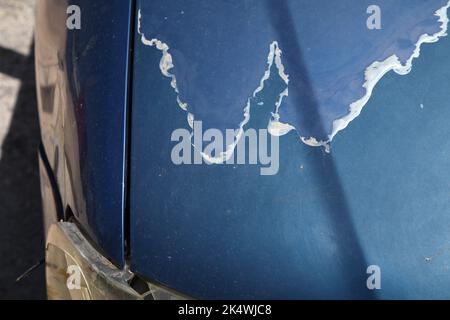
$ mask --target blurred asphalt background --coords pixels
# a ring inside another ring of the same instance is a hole
[[[0,299],[45,299],[45,288],[44,269],[42,265],[22,280],[16,283],[16,278],[44,257],[44,249],[43,228],[40,197],[37,149],[39,141],[39,129],[35,90],[33,46],[34,0],[0,0],[0,191]]]

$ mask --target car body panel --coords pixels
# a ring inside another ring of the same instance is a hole
[[[82,228],[99,248],[110,258],[119,265],[124,265],[124,232],[126,139],[127,121],[129,48],[132,23],[132,1],[91,1],[85,0],[73,1],[45,0],[37,3],[36,57],[37,85],[42,141],[61,195],[63,208],[69,208]],[[67,30],[66,21],[72,12],[67,10],[73,4],[81,9],[81,29]]]
[[[382,78],[360,116],[334,138],[331,151],[302,143],[295,129],[279,138],[279,166],[275,175],[261,175],[262,165],[227,165],[223,164],[177,165],[173,162],[174,131],[188,128],[193,119],[205,120],[205,128],[237,129],[248,102],[253,108],[247,127],[265,130],[277,107],[311,134],[326,133],[314,100],[324,92],[315,88],[316,70],[325,70],[316,57],[326,58],[328,62],[345,61],[350,53],[352,66],[369,47],[374,53],[399,47],[411,51],[411,39],[403,39],[386,48],[363,41],[354,46],[345,45],[354,38],[339,34],[339,41],[324,41],[334,37],[333,22],[365,24],[367,1],[251,1],[136,0],[136,9],[133,1],[44,0],[37,4],[36,57],[38,103],[43,146],[40,151],[44,201],[62,202],[61,206],[43,203],[48,215],[69,207],[75,221],[94,247],[125,271],[125,246],[129,245],[130,270],[148,280],[195,298],[269,299],[296,298],[449,298],[448,248],[450,241],[450,170],[449,116],[450,42],[448,37],[422,49],[411,73],[404,78],[391,72]],[[406,8],[431,17],[417,26],[435,33],[434,4],[443,4],[445,0],[410,0]],[[82,32],[65,28],[68,6],[77,5],[82,9]],[[269,51],[285,62],[291,90],[282,96],[288,82],[279,63],[270,60]],[[369,278],[377,267],[381,272],[381,291],[370,287]],[[346,85],[353,83],[336,72],[323,78]],[[306,38],[326,26],[323,38]],[[400,1],[380,0],[380,5],[396,6]],[[396,21],[393,9],[384,22]],[[195,147],[191,157],[203,158]],[[311,104],[304,109],[295,109],[305,101]],[[125,245],[125,232],[130,234],[130,243]],[[412,22],[407,14],[399,20]],[[132,128],[126,127],[130,115]],[[382,31],[370,34],[378,38]],[[129,208],[125,207],[128,190]],[[364,79],[363,73],[353,77]]]
[[[230,119],[225,111],[205,102],[223,100],[242,104],[242,83],[234,80],[233,61],[222,59],[223,63],[230,66],[230,77],[224,77],[223,66],[211,67],[208,81],[214,91],[185,80],[205,65],[212,66],[220,61],[216,47],[235,46],[234,58],[241,54],[242,77],[258,79],[246,96],[250,98],[266,68],[268,47],[258,45],[261,35],[251,35],[245,27],[249,12],[266,15],[260,19],[277,28],[269,16],[277,13],[277,4],[262,13],[256,2],[248,8],[249,1],[214,2],[182,1],[141,1],[137,5],[141,18],[140,33],[136,33],[133,78],[132,137],[130,164],[131,269],[137,273],[191,296],[201,298],[277,298],[449,298],[450,274],[447,269],[450,234],[449,159],[450,149],[448,120],[450,116],[448,83],[450,79],[448,56],[450,41],[447,37],[430,46],[424,46],[410,75],[403,77],[390,72],[380,82],[362,114],[333,140],[331,153],[301,143],[298,134],[293,131],[280,138],[280,162],[278,175],[260,176],[260,167],[249,165],[176,165],[170,157],[176,142],[171,141],[172,132],[180,128],[188,128],[186,111],[180,108],[179,97],[205,98],[203,112],[211,111],[211,118],[221,120],[213,110],[222,111],[225,124]],[[255,128],[266,128],[281,85],[279,78],[266,81],[265,89],[252,103],[265,102],[253,110],[248,126]],[[375,265],[381,269],[381,290],[372,290],[367,281]],[[183,28],[164,30],[164,22],[173,19]],[[164,68],[168,52],[172,54],[173,69]],[[170,72],[174,72],[181,83],[179,93]],[[304,43],[302,32],[288,34]],[[235,34],[228,29],[236,25],[245,26]],[[221,85],[223,96],[212,96]],[[202,59],[190,61],[200,50]],[[220,9],[228,5],[236,7],[227,12]],[[311,71],[307,64],[297,70]],[[188,14],[191,26],[182,21]],[[427,107],[426,113],[418,106],[422,103]],[[246,54],[249,48],[254,50],[254,56]],[[194,37],[188,32],[202,30]],[[293,22],[301,19],[293,13]],[[179,41],[181,48],[169,41]],[[241,36],[242,43],[233,41]]]

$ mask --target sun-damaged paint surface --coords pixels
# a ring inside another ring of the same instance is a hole
[[[339,131],[345,129],[349,122],[356,118],[370,98],[374,86],[387,71],[394,70],[400,74],[407,74],[411,69],[414,58],[419,57],[421,44],[435,42],[446,35],[448,21],[447,9],[450,5],[449,0],[411,0],[407,1],[385,0],[378,2],[380,29],[375,30],[368,28],[366,19],[370,19],[368,13],[373,6],[371,1],[294,1],[248,0],[243,3],[238,1],[215,1],[196,3],[189,1],[180,1],[175,4],[162,1],[141,1],[139,7],[141,11],[152,12],[151,16],[139,17],[139,32],[144,45],[153,46],[162,51],[161,72],[172,79],[172,85],[177,92],[179,105],[195,119],[203,121],[207,128],[244,128],[251,115],[251,107],[248,100],[263,89],[270,67],[274,62],[284,83],[279,93],[280,103],[272,109],[271,131],[281,136],[295,128],[304,143],[314,146],[328,145]],[[229,17],[233,23],[216,23]]]
[[[37,85],[41,131],[43,144],[59,188],[64,208],[70,207],[76,219],[101,251],[119,265],[124,264],[124,236],[125,148],[127,100],[128,96],[128,58],[132,11],[132,1],[117,0],[111,1],[100,1],[78,0],[71,1],[51,0],[37,1],[36,57]],[[72,5],[79,5],[81,14],[81,29],[68,30],[66,26],[67,8]]]
[[[184,293],[201,298],[449,298],[450,218],[450,143],[447,138],[450,134],[450,90],[449,38],[442,36],[437,43],[423,45],[410,73],[404,77],[390,71],[379,81],[360,116],[334,138],[331,153],[301,143],[298,133],[292,130],[280,138],[280,167],[277,175],[261,176],[257,165],[174,165],[171,160],[171,134],[175,129],[188,127],[182,101],[196,109],[185,108],[201,120],[219,123],[216,127],[237,127],[247,101],[253,106],[247,127],[265,128],[286,84],[276,62],[270,66],[271,76],[266,79],[263,90],[252,96],[266,70],[270,45],[274,40],[287,58],[284,71],[289,77],[289,97],[294,97],[289,104],[279,106],[282,121],[284,110],[305,125],[298,130],[322,128],[317,113],[294,112],[299,105],[313,111],[323,91],[315,90],[317,82],[307,77],[322,67],[308,48],[322,52],[321,59],[330,65],[348,58],[352,65],[358,62],[351,59],[371,49],[371,37],[360,43],[352,43],[350,39],[365,39],[357,32],[369,32],[356,27],[343,36],[339,23],[360,23],[364,29],[368,2],[339,1],[338,12],[334,1],[173,1],[169,2],[140,0],[137,5],[141,15],[140,33],[136,33],[133,78],[132,135],[130,197],[132,270]],[[433,20],[416,25],[432,35],[442,27],[435,13],[447,1],[379,1],[381,7],[397,5],[400,10],[384,11],[383,26],[389,30],[400,30],[404,23],[410,23],[426,14]],[[389,57],[377,54],[379,45],[369,55],[375,57],[358,66],[361,71],[353,92],[363,93],[364,70],[377,60]],[[381,271],[381,290],[369,290],[367,286],[367,268],[371,265],[379,266]],[[422,33],[384,49],[403,49],[398,57],[404,61]],[[327,25],[327,18],[337,23],[324,34],[324,39],[335,36],[332,42],[311,35],[320,35],[319,30]],[[340,79],[341,72],[327,68],[325,78]],[[164,64],[164,52],[171,54],[173,69]],[[338,82],[338,89],[348,83],[344,79]],[[285,10],[294,4],[302,10]],[[176,87],[168,71],[176,76]],[[247,21],[258,22],[258,29]],[[291,24],[285,21],[289,12]],[[304,85],[291,87],[292,82]],[[346,92],[337,90],[338,97]],[[334,108],[330,120],[336,116]],[[355,96],[346,96],[349,102]]]

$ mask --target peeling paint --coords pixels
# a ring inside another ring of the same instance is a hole
[[[267,60],[267,68],[264,73],[257,88],[256,88],[243,109],[243,119],[239,126],[234,142],[226,147],[226,151],[221,153],[218,157],[213,157],[202,152],[201,153],[205,161],[215,164],[220,164],[225,162],[231,158],[236,147],[244,132],[245,125],[249,122],[251,111],[251,98],[253,98],[264,89],[264,83],[270,78],[272,65],[275,63],[279,76],[287,86],[289,82],[289,76],[285,73],[285,69],[282,63],[281,58],[282,52],[279,47],[277,41],[273,41],[269,47],[269,52]],[[141,36],[141,42],[147,46],[155,47],[163,53],[159,64],[161,72],[164,76],[171,79],[171,86],[177,94],[177,103],[181,109],[188,112],[187,120],[191,129],[193,129],[193,122],[195,117],[193,113],[189,112],[189,104],[181,100],[177,83],[176,76],[169,71],[174,67],[172,55],[169,52],[170,48],[169,45],[157,39],[147,39],[141,28],[141,23],[142,15],[140,9],[138,12],[138,32]],[[277,103],[275,112],[268,126],[269,132],[273,135],[277,136],[284,135],[295,128],[291,125],[280,122],[278,111],[284,97],[288,95],[287,87],[280,95]]]
[[[422,44],[427,43],[435,43],[442,37],[447,36],[447,32],[449,19],[447,15],[447,11],[450,6],[450,1],[448,1],[447,5],[436,11],[435,15],[439,17],[439,21],[441,24],[440,31],[432,35],[425,34],[421,35],[415,46],[415,50],[403,66],[396,54],[381,62],[376,61],[367,68],[365,72],[365,82],[363,86],[366,90],[366,94],[360,99],[352,103],[349,108],[349,114],[342,118],[338,119],[333,122],[333,129],[328,141],[324,143],[328,143],[331,142],[337,133],[345,129],[349,123],[359,116],[362,110],[369,100],[376,85],[386,73],[392,70],[401,75],[407,75],[412,69],[412,63],[414,59],[419,57]]]
[[[257,87],[248,99],[243,109],[243,119],[239,124],[234,142],[226,147],[226,151],[215,157],[201,153],[207,162],[218,164],[223,163],[231,157],[240,139],[251,116],[252,99],[264,89],[265,83],[271,76],[271,68],[275,64],[279,76],[287,87],[279,95],[278,100],[275,105],[275,109],[268,123],[267,129],[272,136],[283,136],[293,130],[297,131],[301,142],[312,147],[323,147],[325,152],[329,153],[331,149],[330,145],[335,136],[360,115],[364,107],[368,102],[376,85],[383,77],[387,73],[392,70],[401,75],[406,75],[411,71],[413,60],[419,57],[421,45],[425,43],[433,43],[447,35],[448,21],[447,11],[450,6],[450,0],[446,5],[436,11],[435,15],[439,17],[440,31],[432,35],[422,34],[415,45],[416,46],[412,54],[403,65],[399,57],[395,54],[382,61],[376,61],[366,68],[364,76],[365,81],[362,86],[366,92],[364,96],[350,104],[346,115],[333,121],[331,133],[325,141],[313,136],[306,137],[301,135],[301,128],[296,128],[293,124],[282,121],[279,111],[284,100],[289,94],[289,76],[286,72],[282,60],[282,51],[277,40],[272,41],[269,46],[269,51],[267,59],[267,67]],[[141,36],[141,42],[147,46],[155,47],[163,53],[159,65],[162,74],[171,79],[171,86],[177,94],[177,102],[180,108],[188,113],[187,120],[192,130],[194,114],[189,111],[189,104],[180,98],[176,76],[170,72],[174,64],[169,45],[156,38],[148,40],[141,29],[141,10],[138,14],[138,32]],[[256,104],[263,105],[264,101]]]

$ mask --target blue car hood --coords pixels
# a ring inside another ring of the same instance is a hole
[[[368,1],[281,1],[259,0],[239,1],[137,0],[131,117],[130,190],[131,269],[148,278],[196,298],[450,298],[450,273],[446,271],[450,238],[449,156],[450,80],[450,39],[446,37],[448,0],[379,1],[375,7]],[[249,143],[239,150],[239,141],[251,141],[248,132],[255,132],[256,148]],[[231,129],[235,134],[233,139],[224,139]],[[270,150],[261,150],[266,141]],[[379,279],[373,283],[374,269]]]

